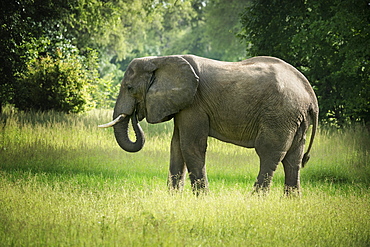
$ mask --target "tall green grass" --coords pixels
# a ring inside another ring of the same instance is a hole
[[[122,151],[115,142],[112,129],[99,129],[95,126],[111,119],[111,111],[96,110],[85,115],[67,115],[54,112],[42,113],[21,113],[8,108],[1,117],[0,130],[0,242],[2,246],[370,246],[370,166],[369,162],[370,134],[364,127],[356,126],[342,130],[330,129],[321,129],[316,139],[310,162],[302,171],[301,180],[303,191],[303,197],[290,199],[282,197],[284,176],[281,164],[276,172],[271,192],[267,197],[254,196],[250,193],[259,168],[257,156],[254,151],[210,139],[206,161],[211,191],[210,195],[198,197],[192,195],[189,182],[183,193],[173,195],[167,194],[166,183],[169,159],[169,146],[172,130],[172,123],[152,125],[142,123],[147,139],[145,147],[138,153],[133,154]]]

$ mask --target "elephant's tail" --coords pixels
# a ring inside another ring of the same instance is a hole
[[[310,154],[309,154],[311,150],[315,136],[317,130],[318,124],[318,112],[311,108],[308,113],[311,119],[312,122],[313,120],[313,126],[310,141],[308,148],[302,159],[302,168],[303,168],[310,158]]]

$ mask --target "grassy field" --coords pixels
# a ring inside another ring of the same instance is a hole
[[[0,119],[0,246],[370,246],[370,133],[360,125],[343,130],[320,129],[307,167],[302,170],[301,180],[303,194],[301,198],[283,198],[283,166],[278,167],[270,194],[265,197],[251,195],[252,187],[258,172],[258,158],[254,151],[210,139],[207,157],[207,165],[211,194],[206,196],[196,197],[192,195],[188,180],[184,192],[172,196],[167,192],[166,183],[169,159],[169,145],[172,129],[172,123],[153,125],[142,124],[148,141],[142,151],[134,154],[126,153],[119,148],[114,139],[112,129],[97,129],[97,125],[108,121],[111,117],[111,111],[98,110],[78,116],[55,113],[17,113],[8,108]]]

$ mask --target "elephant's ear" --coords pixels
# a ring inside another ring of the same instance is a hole
[[[199,79],[190,63],[181,56],[169,56],[165,57],[161,57],[153,58],[150,62],[156,65],[156,69],[154,73],[154,79],[148,89],[146,96],[146,112],[147,110],[146,118],[149,123],[156,123],[164,121],[170,116],[189,106],[193,103],[194,97],[199,83]]]

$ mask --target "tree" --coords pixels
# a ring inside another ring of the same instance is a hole
[[[3,104],[12,101],[15,90],[17,75],[25,70],[27,59],[24,55],[24,44],[31,42],[34,37],[42,36],[44,29],[50,30],[54,29],[55,20],[62,17],[68,9],[68,1],[60,1],[58,8],[52,0],[34,0],[26,0],[20,1],[10,0],[8,1],[1,1],[0,14],[0,95],[0,113]]]
[[[68,51],[57,49],[54,53],[32,59],[28,61],[27,68],[19,77],[17,81],[19,85],[17,92],[14,96],[14,105],[21,110],[39,110],[43,111],[50,110],[54,110],[69,113],[76,113],[84,111],[87,107],[91,106],[90,95],[91,88],[88,84],[92,85],[97,78],[97,68],[86,68],[97,63],[95,61],[94,51],[89,57],[80,57],[77,50]]]
[[[321,119],[326,122],[333,122],[342,126],[345,122],[362,121],[370,124],[370,48],[367,44],[370,39],[370,8],[368,1],[344,0],[336,0],[328,2],[318,0],[278,1],[254,0],[252,4],[242,15],[243,31],[239,34],[249,45],[248,51],[252,56],[259,55],[269,55],[279,57],[289,62],[303,71],[313,85],[319,100]]]
[[[77,0],[58,1],[48,0],[23,0],[19,1],[12,0],[1,2],[0,15],[0,71],[1,75],[0,82],[0,111],[3,104],[8,103],[15,103],[20,98],[22,90],[26,93],[31,85],[24,78],[30,68],[29,62],[39,56],[43,56],[48,52],[57,48],[69,45],[68,40],[64,42],[65,37],[63,35],[62,21],[67,19],[73,7],[77,2]],[[40,50],[35,49],[38,46]]]
[[[56,1],[52,0],[19,0],[1,1],[0,16],[0,74],[0,113],[2,104],[12,103],[23,109],[31,107],[38,109],[44,109],[54,108],[65,111],[80,111],[66,108],[69,107],[58,108],[56,102],[47,101],[51,105],[46,107],[43,96],[34,94],[31,100],[40,99],[32,104],[22,104],[22,99],[29,99],[29,91],[36,93],[46,93],[42,90],[35,90],[37,84],[47,84],[55,86],[60,85],[60,91],[64,90],[59,77],[55,77],[56,69],[60,69],[57,64],[66,63],[71,63],[67,56],[73,55],[83,60],[89,56],[90,47],[98,48],[104,45],[109,46],[105,39],[106,35],[112,35],[111,27],[119,22],[116,13],[118,6],[109,1],[89,0],[91,1],[77,0]],[[65,94],[66,99],[62,99],[63,94],[59,94],[54,100],[59,99],[61,104],[68,102],[75,105],[79,110],[84,108],[79,104],[86,101],[80,99],[85,97],[83,87],[78,86],[68,88],[69,93]],[[73,73],[94,74],[88,67],[81,67],[79,65],[71,68],[70,74],[73,78]],[[49,57],[55,56],[55,50],[62,50],[63,57],[58,60],[50,61]],[[42,73],[42,66],[49,68],[44,71],[51,78],[41,78],[39,73]],[[72,47],[77,51],[70,55],[68,49]],[[70,95],[74,95],[77,100],[72,100]],[[83,82],[77,80],[75,85]],[[64,72],[59,70],[61,77]],[[118,35],[121,30],[115,31]],[[58,89],[53,89],[55,94]],[[68,66],[64,64],[62,68]],[[71,90],[76,90],[72,94]]]

